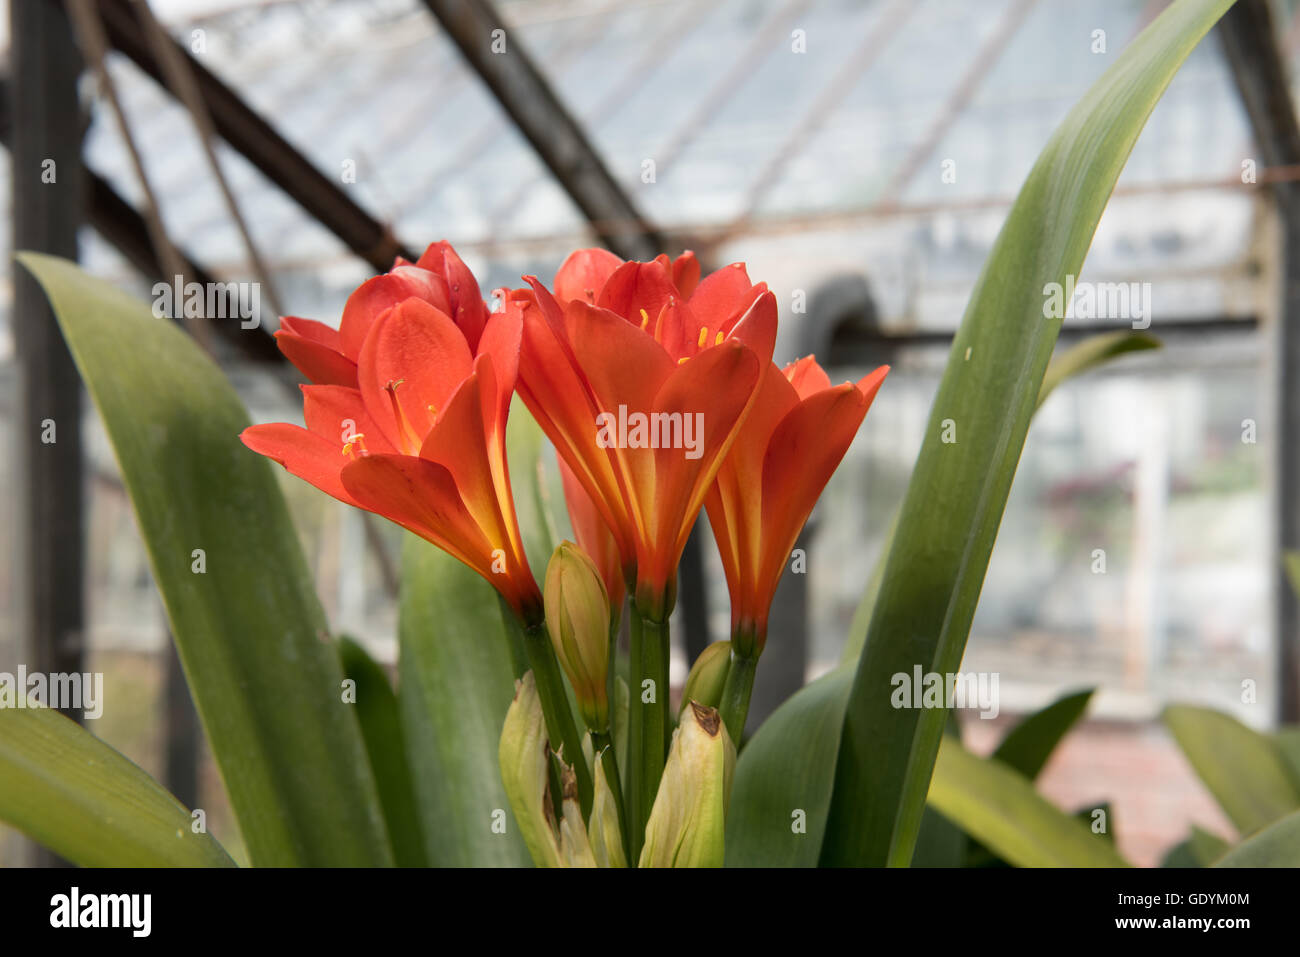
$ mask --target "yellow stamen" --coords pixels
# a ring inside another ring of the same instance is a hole
[[[715,335],[714,345],[720,345],[724,340],[724,334],[721,330]]]
[[[690,357],[682,357],[677,360],[678,365],[688,362]]]
[[[700,329],[697,341],[697,348],[703,348],[706,342],[708,335],[708,330],[706,325]]]
[[[368,451],[365,447],[363,433],[354,433],[349,441],[343,445],[342,455],[349,455],[355,458],[356,456],[353,450],[355,445],[363,457],[369,455]]]
[[[639,310],[642,317],[642,320],[640,328],[644,331],[647,327],[649,322],[649,317],[647,311],[643,308]]]

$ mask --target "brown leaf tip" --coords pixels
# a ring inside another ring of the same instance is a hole
[[[690,704],[696,721],[711,738],[719,733],[721,722],[719,711],[711,707],[703,706],[692,700]]]

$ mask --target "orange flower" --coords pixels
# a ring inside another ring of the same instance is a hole
[[[282,350],[317,384],[303,386],[305,427],[282,423],[252,426],[240,436],[246,445],[341,501],[383,515],[437,545],[484,576],[504,597],[527,625],[541,621],[541,596],[527,563],[515,513],[505,453],[506,420],[517,374],[521,329],[518,315],[487,312],[472,276],[447,243],[433,244],[416,265],[400,262],[391,273],[367,281],[349,298],[340,330],[329,337],[308,320],[292,320],[290,330],[279,339]]]
[[[858,382],[831,386],[828,376],[811,356],[779,369],[769,362],[758,392],[758,396],[708,494],[706,507],[728,581],[732,611],[732,643],[738,654],[747,658],[762,653],[772,599],[797,539],[820,494],[849,447],[890,367],[882,366]]]
[[[489,315],[475,278],[447,241],[431,244],[415,265],[399,257],[390,272],[367,280],[351,294],[345,305],[338,330],[315,320],[284,316],[274,337],[283,354],[313,383],[358,387],[357,362],[367,334],[378,317],[396,304],[410,298],[422,299],[453,319],[463,333],[472,352],[476,350]]]
[[[583,250],[571,255],[556,275],[554,296],[533,277],[524,277],[532,288],[503,293],[508,313],[520,315],[523,328],[518,391],[590,498],[615,540],[624,571],[642,613],[664,621],[673,604],[677,563],[708,489],[754,396],[761,369],[771,361],[778,316],[774,297],[763,284],[753,285],[741,264],[726,267],[701,281],[694,255],[626,263],[601,250]]]

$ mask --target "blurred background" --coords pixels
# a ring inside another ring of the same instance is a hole
[[[0,252],[32,245],[33,218],[67,214],[80,261],[142,297],[179,262],[187,276],[260,284],[261,328],[213,319],[204,338],[260,421],[301,420],[294,380],[269,343],[280,312],[337,323],[347,293],[399,253],[451,239],[488,291],[532,272],[547,280],[572,248],[605,242],[629,258],[693,248],[710,269],[738,260],[775,291],[783,313],[778,362],[814,351],[838,381],[888,361],[894,369],[804,536],[808,573],[787,576],[755,697],[760,717],[801,684],[833,667],[915,460],[952,334],[1011,201],[1054,127],[1164,3],[1159,0],[496,0],[493,5],[412,0],[153,0],[158,33],[139,2],[17,0],[5,23],[0,164],[15,190],[0,192]],[[1278,393],[1300,373],[1278,361],[1286,220],[1265,181],[1268,164],[1222,44],[1212,34],[1179,72],[1140,138],[1102,221],[1080,280],[1150,283],[1152,328],[1164,348],[1131,356],[1058,389],[1034,420],[984,588],[963,669],[1000,675],[1000,716],[963,715],[967,744],[987,753],[1011,722],[1071,689],[1099,686],[1087,720],[1064,742],[1039,784],[1066,808],[1109,800],[1122,853],[1152,865],[1195,824],[1234,835],[1156,718],[1170,700],[1210,704],[1265,730],[1296,702],[1295,675],[1278,665],[1298,638],[1277,584],[1277,533],[1296,491],[1285,487]],[[0,270],[0,478],[10,512],[0,528],[0,671],[31,661],[34,620],[105,677],[106,712],[90,728],[207,813],[225,846],[238,846],[214,767],[202,752],[129,503],[96,414],[40,349],[25,367],[21,329],[41,300]],[[393,566],[399,534],[285,475],[284,484],[332,624],[390,663],[396,653]],[[673,678],[683,680],[694,650],[728,631],[726,586],[704,526],[684,565]],[[70,479],[24,474],[35,420],[21,414],[42,393],[82,411],[80,437],[60,423],[59,444],[83,464]],[[1300,53],[1295,3],[1271,4],[1275,46],[1290,69]],[[62,575],[55,596],[29,596],[33,562]],[[1066,320],[1063,345],[1129,319]],[[57,175],[80,193],[41,182],[42,157],[71,155]],[[82,76],[59,87],[60,50],[88,61]],[[26,854],[12,835],[0,845],[0,864]]]

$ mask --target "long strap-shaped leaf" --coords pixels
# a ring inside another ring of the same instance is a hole
[[[1010,864],[1025,867],[1069,866],[1074,867],[1103,867],[1128,866],[1104,834],[1094,834],[1083,821],[1058,809],[1034,789],[1032,781],[1000,761],[981,758],[968,751],[951,736],[944,737],[928,794],[931,805]]]
[[[207,831],[194,833],[190,812],[143,770],[60,713],[41,707],[0,709],[0,817],[75,864],[92,867],[233,866],[233,861]]]
[[[1137,37],[1059,126],[1022,187],[976,286],[954,342],[904,504],[847,710],[823,860],[832,864],[904,865],[910,860],[943,727],[943,710],[894,709],[890,700],[890,678],[919,664],[927,671],[945,673],[957,671],[1000,520],[1061,321],[1044,317],[1044,288],[1079,272],[1103,209],[1143,124],[1180,65],[1232,0],[1178,0]]]
[[[501,779],[497,748],[523,658],[511,649],[512,638],[495,591],[473,571],[427,542],[410,535],[404,545],[400,617],[399,696],[401,719],[429,860],[434,866],[528,866],[531,861],[516,824]]]
[[[352,705],[343,701],[338,656],[326,642],[326,624],[271,464],[240,445],[237,435],[250,423],[237,395],[216,366],[177,327],[153,316],[148,305],[54,257],[22,253],[20,259],[44,286],[76,362],[113,445],[167,611],[184,670],[254,865],[381,865],[392,861],[369,763]]]

